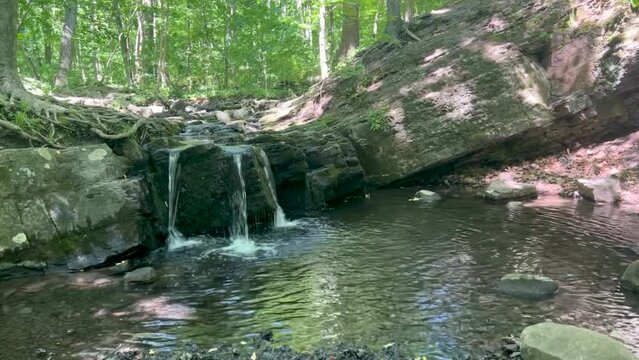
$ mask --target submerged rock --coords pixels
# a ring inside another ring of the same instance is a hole
[[[623,343],[608,336],[586,329],[568,325],[563,325],[552,323],[541,323],[525,328],[521,334],[521,356],[525,360],[637,360],[637,358]]]
[[[616,203],[621,201],[621,186],[619,180],[607,177],[608,178],[582,179],[578,180],[578,191],[581,196],[591,201],[607,203]]]
[[[534,185],[530,184],[525,184],[512,181],[496,180],[491,183],[486,190],[481,193],[483,197],[491,200],[500,201],[533,198],[537,197],[538,193]]]
[[[639,292],[639,259],[628,266],[623,275],[621,279],[621,284],[623,288],[635,292]]]
[[[125,282],[132,283],[151,283],[157,280],[157,274],[154,268],[150,267],[143,267],[127,273],[124,276]]]
[[[434,192],[427,190],[421,190],[416,193],[414,197],[411,201],[433,202],[437,201],[442,199],[442,197],[438,194]]]
[[[506,294],[518,297],[535,299],[542,298],[554,295],[558,290],[559,288],[556,282],[547,277],[529,274],[508,274],[501,278],[498,285],[500,291]]]

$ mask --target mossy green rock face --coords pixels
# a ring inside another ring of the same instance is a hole
[[[129,251],[140,246],[155,247],[145,205],[146,189],[140,178],[124,178],[129,165],[126,159],[115,155],[107,145],[100,145],[76,147],[60,150],[41,148],[0,150],[0,261],[9,267],[31,262],[64,265],[71,269],[81,269],[103,263],[109,258]]]
[[[621,283],[623,288],[635,292],[639,292],[639,260],[634,262],[630,265],[628,267],[624,273],[621,279]]]
[[[521,334],[521,355],[524,360],[637,360],[636,356],[622,343],[608,336],[586,329],[573,326],[550,323],[542,323],[525,328]]]
[[[498,286],[500,291],[506,294],[518,297],[535,299],[547,297],[551,296],[557,292],[559,287],[556,282],[549,278],[541,276],[529,274],[509,274],[501,278]]]

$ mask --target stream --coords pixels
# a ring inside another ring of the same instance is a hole
[[[407,202],[416,189],[399,189],[374,192],[370,199],[355,199],[310,218],[297,219],[294,225],[250,236],[259,249],[256,253],[228,253],[229,239],[200,239],[189,246],[155,252],[148,258],[161,277],[152,285],[126,285],[120,277],[108,276],[105,270],[14,279],[0,282],[0,359],[34,359],[38,348],[56,354],[56,358],[97,359],[121,345],[166,352],[192,342],[207,348],[222,344],[244,342],[265,330],[273,331],[276,343],[303,350],[339,343],[379,347],[394,340],[431,359],[457,359],[505,336],[518,335],[525,326],[545,321],[578,325],[616,336],[639,355],[639,296],[621,291],[618,281],[626,266],[639,257],[639,218],[620,213],[618,209],[570,200],[531,203],[520,209],[485,202],[461,193],[443,193],[444,200],[430,204]],[[549,276],[560,284],[560,292],[552,299],[533,301],[514,298],[498,293],[496,283],[503,275],[514,272],[530,272]]]

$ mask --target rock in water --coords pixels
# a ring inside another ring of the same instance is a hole
[[[175,101],[171,104],[170,109],[171,112],[174,112],[185,111],[187,106],[186,102],[184,100],[180,99],[180,100]]]
[[[130,272],[126,273],[124,277],[125,282],[132,283],[150,283],[154,282],[157,278],[157,274],[155,270],[151,267],[143,267]]]
[[[517,297],[537,299],[551,296],[557,292],[559,287],[555,281],[547,277],[529,274],[508,274],[499,280],[499,290],[504,293]]]
[[[578,180],[578,191],[581,196],[589,200],[597,202],[610,203],[616,203],[621,201],[621,188],[620,183],[617,179],[609,178],[597,178],[593,179],[582,179]]]
[[[621,279],[621,284],[624,289],[630,290],[635,292],[639,292],[639,259],[628,266]]]
[[[410,200],[414,201],[433,202],[440,200],[441,200],[441,196],[438,194],[434,192],[427,190],[421,190],[416,193],[414,198]]]
[[[521,334],[521,354],[523,359],[530,360],[637,360],[630,350],[625,347],[622,343],[608,336],[589,330],[573,326],[550,323],[541,323],[525,328]]]
[[[530,184],[524,184],[511,181],[497,180],[492,182],[489,186],[481,195],[485,198],[498,201],[503,200],[509,200],[533,198],[537,197],[538,193],[534,185]]]

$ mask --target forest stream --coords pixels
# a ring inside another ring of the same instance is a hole
[[[624,341],[632,351],[639,354],[639,298],[621,290],[618,280],[625,268],[637,255],[639,220],[611,207],[570,200],[528,202],[522,207],[478,201],[463,193],[446,192],[442,201],[431,204],[408,202],[415,189],[375,191],[369,199],[358,198],[313,217],[298,219],[293,226],[250,236],[261,249],[251,255],[220,252],[230,241],[222,238],[200,238],[200,243],[171,251],[160,250],[150,256],[160,278],[152,285],[130,285],[104,271],[14,279],[2,283],[1,300],[0,359],[34,358],[38,348],[59,358],[99,358],[122,346],[161,352],[172,351],[190,341],[206,348],[219,344],[245,344],[264,331],[273,331],[275,344],[286,344],[299,352],[343,342],[379,347],[396,340],[412,351],[432,359],[459,359],[502,337],[518,333],[526,326],[545,321],[577,324],[608,333]],[[514,272],[541,273],[559,282],[560,290],[553,298],[536,301],[515,298],[497,292],[497,283],[502,275]]]

